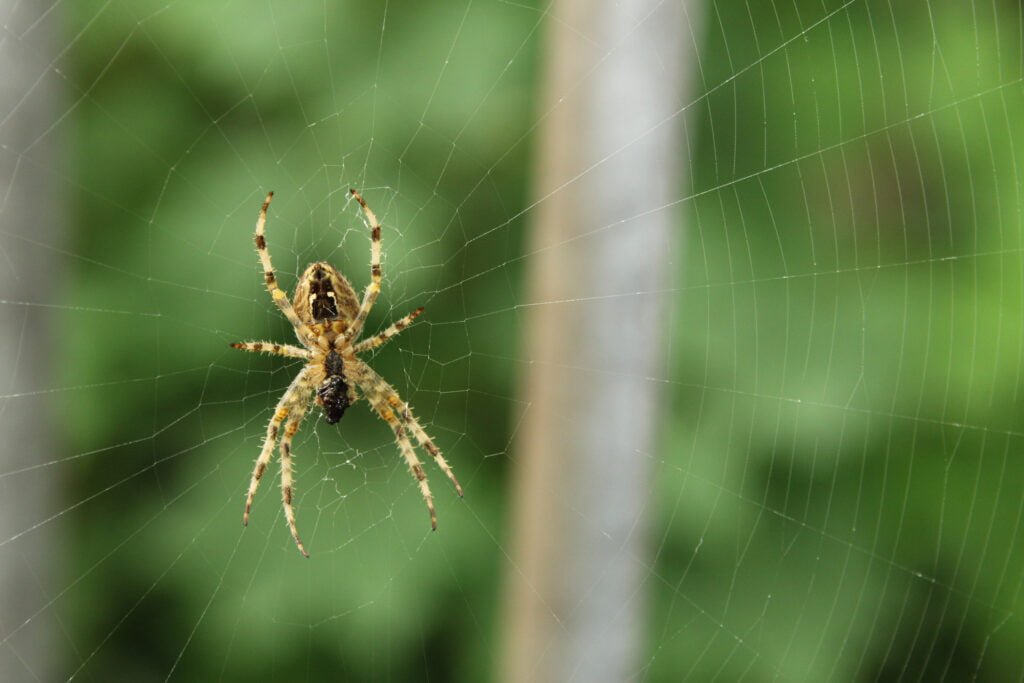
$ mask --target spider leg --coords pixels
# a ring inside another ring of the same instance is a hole
[[[439,467],[453,483],[459,496],[463,496],[463,491],[450,467],[437,447],[412,415],[408,405],[403,402],[395,390],[378,374],[363,362],[357,359],[349,368],[348,372],[379,416],[387,422],[395,432],[401,450],[421,486],[421,490],[431,511],[432,523],[435,523],[432,500],[427,487],[425,473],[421,481],[422,468],[414,453],[406,435],[407,430],[412,432],[417,441],[429,452]]]
[[[378,348],[398,334],[412,323],[423,311],[423,307],[419,307],[408,315],[396,321],[384,331],[371,338],[365,339],[357,343],[354,348],[355,353],[360,353]]]
[[[256,461],[248,490],[243,517],[243,524],[247,525],[252,504],[261,479],[271,458],[281,423],[285,420],[292,411],[295,405],[303,405],[308,403],[311,390],[307,383],[307,372],[304,368],[294,379],[280,399],[268,424],[266,433],[260,454]]]
[[[460,497],[464,496],[462,488],[442,453],[412,414],[408,404],[403,402],[397,393],[389,387],[390,391],[386,395],[387,402],[398,414],[407,427],[413,434],[417,441],[432,457],[437,465],[451,481]]]
[[[280,443],[281,465],[281,475],[282,497],[285,515],[289,528],[299,550],[304,556],[309,557],[309,553],[305,549],[298,533],[295,514],[293,506],[293,498],[294,488],[293,484],[291,442],[301,423],[308,406],[308,402],[297,405],[285,427],[285,431]]]
[[[432,456],[438,466],[446,475],[454,486],[459,496],[463,497],[463,491],[451,468],[439,449],[412,414],[408,404],[403,401],[395,389],[377,373],[365,363],[357,359],[356,365],[349,371],[359,379],[361,388],[364,394],[376,396],[396,412],[404,424],[413,435],[421,446]]]
[[[252,342],[234,343],[230,344],[231,347],[240,350],[259,353],[265,353],[288,357],[296,358],[309,359],[311,355],[307,350],[295,346],[260,341],[258,342]]]
[[[381,289],[381,226],[376,216],[361,196],[354,188],[349,191],[360,205],[371,228],[371,282],[367,285],[362,303],[357,315],[352,324],[346,332],[345,339],[350,342],[358,337]]]
[[[379,416],[389,424],[394,432],[398,446],[411,472],[418,484],[422,496],[430,514],[432,531],[437,529],[437,518],[432,496],[428,483],[426,474],[401,423],[394,413],[381,398],[364,390],[364,393]]]
[[[274,302],[286,317],[296,331],[297,336],[301,339],[312,336],[312,332],[299,318],[285,292],[279,287],[271,261],[264,234],[268,208],[273,196],[273,192],[268,192],[259,214],[254,239],[264,272],[266,286]]]

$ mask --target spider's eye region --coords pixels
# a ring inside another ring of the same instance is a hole
[[[312,316],[315,320],[334,319],[338,314],[335,293],[329,278],[319,279],[315,275],[310,285],[309,303]]]

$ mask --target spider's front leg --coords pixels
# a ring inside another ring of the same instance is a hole
[[[432,496],[422,464],[416,455],[409,437],[409,431],[429,453],[453,483],[459,496],[463,495],[462,489],[440,451],[412,416],[407,405],[403,403],[392,387],[379,375],[361,361],[356,360],[349,369],[350,376],[358,385],[360,390],[381,419],[388,423],[394,433],[400,451],[416,481],[430,513],[432,529],[436,529],[436,514]]]
[[[432,531],[437,529],[437,518],[432,495],[423,466],[417,457],[407,434],[401,423],[394,413],[379,396],[371,397],[368,393],[367,397],[374,409],[381,418],[389,424],[394,432],[399,449],[417,483],[430,515]]]
[[[450,466],[444,457],[440,450],[412,414],[407,404],[402,401],[398,394],[392,391],[387,397],[388,404],[396,410],[407,428],[411,430],[418,443],[429,453],[438,466],[452,483],[459,497],[464,497],[462,488]]]
[[[309,557],[309,553],[305,549],[297,530],[296,518],[293,505],[294,487],[293,483],[291,442],[301,423],[309,403],[297,407],[286,425],[280,446],[281,462],[281,476],[282,498],[286,520],[294,540],[299,550],[305,557]]]
[[[412,433],[419,445],[427,451],[452,483],[458,495],[463,498],[463,491],[450,466],[439,449],[413,415],[408,404],[402,400],[396,390],[371,368],[363,362],[359,360],[358,374],[365,385],[364,393],[371,389],[379,402],[389,408],[397,415],[406,430]]]
[[[291,464],[291,440],[302,418],[312,399],[315,388],[310,379],[310,371],[307,365],[295,378],[278,402],[273,415],[269,421],[261,452],[255,464],[247,494],[242,524],[247,525],[254,498],[260,482],[271,459],[280,429],[280,424],[290,417],[281,441],[282,463],[282,496],[284,501],[286,518],[299,549],[308,556],[298,537],[291,500],[293,495]]]

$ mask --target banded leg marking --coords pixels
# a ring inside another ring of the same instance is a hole
[[[367,395],[377,414],[391,426],[400,450],[411,472],[417,483],[430,515],[432,531],[437,529],[437,519],[432,494],[429,488],[427,477],[420,461],[417,457],[410,441],[401,423],[392,410],[375,395],[371,398]]]
[[[274,302],[290,322],[300,339],[311,336],[309,328],[300,320],[286,294],[279,286],[271,261],[265,237],[265,228],[267,216],[267,211],[273,197],[273,192],[268,192],[260,211],[254,239],[264,272],[266,286]]]
[[[247,494],[243,517],[243,524],[247,525],[253,501],[260,482],[272,457],[273,451],[279,432],[281,423],[296,410],[300,415],[306,410],[312,394],[305,385],[308,373],[304,368],[293,380],[276,405],[274,413],[267,426],[267,430],[261,450],[255,464]]]
[[[354,348],[355,353],[360,353],[380,347],[407,327],[424,311],[424,307],[419,307],[411,313],[396,321],[384,331],[374,337],[360,341]]]
[[[359,311],[352,325],[346,333],[346,340],[351,341],[357,339],[381,289],[382,272],[381,267],[381,226],[376,216],[361,196],[354,188],[349,191],[360,205],[371,228],[371,281],[367,286]]]
[[[261,451],[253,471],[247,495],[243,517],[243,525],[247,526],[252,504],[261,479],[271,458],[281,422],[287,417],[289,410],[280,403],[269,423]]]
[[[306,408],[302,406],[294,411],[293,417],[287,422],[280,446],[282,499],[285,517],[291,533],[299,550],[305,557],[309,557],[309,553],[305,549],[298,532],[293,502],[294,492],[294,484],[292,462],[291,442],[304,416]]]
[[[451,481],[460,497],[464,496],[462,488],[449,465],[439,449],[412,414],[408,404],[404,403],[392,388],[388,393],[386,398],[388,402],[401,417],[406,426],[411,430],[418,443],[431,455],[437,465]]]
[[[234,343],[230,344],[231,348],[258,353],[265,353],[287,357],[306,359],[310,359],[310,353],[305,349],[291,345],[287,345],[270,342],[258,341],[256,342],[248,342]]]

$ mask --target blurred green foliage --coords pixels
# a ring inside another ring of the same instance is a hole
[[[702,91],[713,91],[692,108],[699,118],[686,278],[675,333],[676,380],[665,450],[656,456],[660,496],[658,588],[672,596],[655,602],[653,678],[662,681],[689,670],[697,680],[771,680],[1009,680],[1024,671],[1020,589],[1024,568],[1019,532],[1024,487],[1022,374],[1021,160],[1024,112],[1018,3],[858,3],[752,4],[750,14],[713,10],[702,60]]]
[[[60,387],[83,387],[55,397],[76,462],[66,495],[76,503],[63,615],[74,646],[67,668],[86,680],[177,678],[188,680],[482,680],[494,674],[506,556],[506,474],[518,411],[519,339],[534,128],[538,125],[542,13],[512,3],[89,3],[68,4],[63,59],[75,156],[64,176],[74,189],[76,224]],[[643,673],[651,679],[839,680],[912,677],[1003,680],[1023,672],[1021,619],[1022,410],[1021,123],[1023,116],[1019,3],[720,2],[709,9],[696,96],[688,107],[685,267],[672,321],[664,443],[654,455],[650,638]],[[226,344],[243,339],[288,340],[292,333],[266,297],[250,238],[263,192],[277,191],[266,233],[284,286],[312,259],[332,260],[361,287],[368,275],[369,241],[349,188],[358,186],[384,221],[385,291],[369,323],[374,330],[422,304],[428,314],[372,361],[427,421],[468,491],[463,503],[433,474],[441,529],[430,535],[423,506],[383,424],[354,408],[336,430],[309,418],[297,441],[298,521],[313,558],[304,561],[284,529],[274,475],[264,480],[248,530],[240,531],[243,494],[272,404],[296,371],[295,364],[232,352]]]

